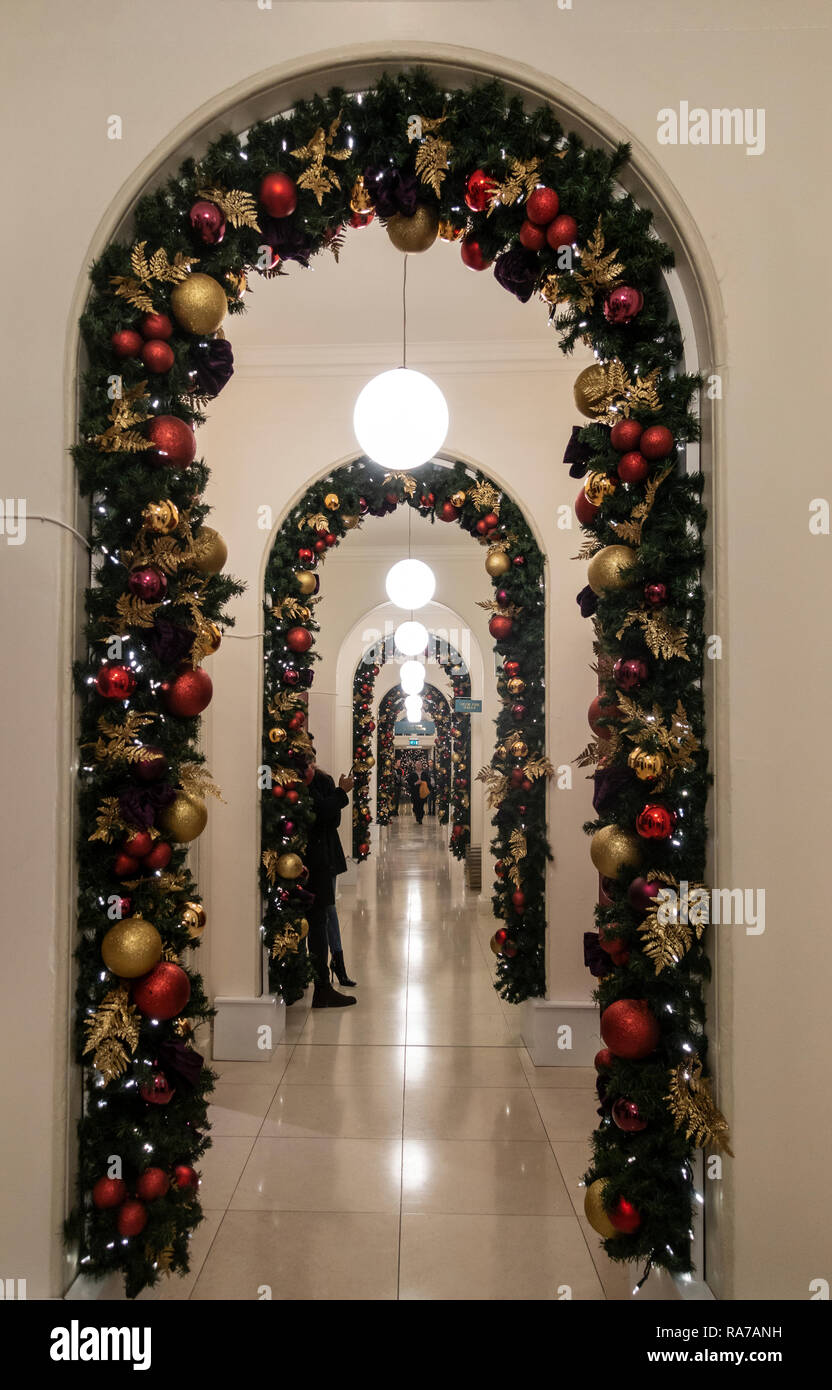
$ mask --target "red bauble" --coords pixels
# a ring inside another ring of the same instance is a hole
[[[469,268],[476,271],[483,271],[491,265],[492,261],[485,257],[479,243],[470,236],[465,236],[460,243],[460,252],[463,263]]]
[[[612,1107],[612,1118],[617,1127],[624,1132],[631,1133],[642,1132],[647,1126],[647,1122],[641,1115],[637,1103],[622,1097],[615,1101]]]
[[[318,537],[313,543],[313,549],[318,555],[324,552],[326,548],[326,542],[322,537]]]
[[[353,212],[349,219],[349,225],[354,228],[360,228],[368,225],[374,220],[374,210],[370,209],[365,212]]]
[[[673,831],[676,821],[676,816],[667,808],[657,803],[649,803],[642,809],[636,820],[636,831],[643,838],[662,840],[669,838]]]
[[[639,448],[644,457],[652,461],[664,458],[672,452],[674,445],[674,438],[672,433],[667,427],[659,425],[653,425],[644,430],[639,441]]]
[[[297,204],[297,188],[293,179],[285,173],[273,172],[263,178],[259,192],[259,199],[270,215],[278,219],[288,217],[295,211]]]
[[[643,430],[643,425],[632,419],[626,419],[617,422],[612,428],[610,435],[610,441],[612,446],[617,452],[624,453],[637,449]]]
[[[643,481],[649,473],[649,463],[639,451],[631,451],[621,456],[617,466],[618,477],[625,483],[637,483]]]
[[[164,870],[170,863],[173,851],[169,843],[161,841],[155,844],[151,850],[142,860],[142,867],[153,872]]]
[[[557,217],[559,210],[559,197],[556,191],[546,186],[541,186],[534,189],[528,198],[525,208],[526,215],[529,221],[538,227],[545,227]]]
[[[289,718],[287,725],[290,731],[295,732],[302,728],[304,726],[305,718],[304,714],[298,710]]]
[[[524,555],[520,554],[513,558],[512,564],[516,567],[522,567],[526,563]]]
[[[369,844],[363,841],[359,846],[359,854],[366,857],[369,853]]]
[[[100,668],[95,679],[96,690],[103,698],[121,700],[128,698],[135,690],[137,683],[136,676],[130,668],[122,663],[108,663]]]
[[[435,495],[431,492],[420,495],[420,505],[424,510],[429,510],[434,506],[435,500]]]
[[[505,641],[510,635],[513,628],[513,623],[511,618],[505,615],[499,614],[494,614],[489,622],[489,631],[493,638],[498,641]]]
[[[128,576],[128,588],[130,593],[147,603],[159,602],[166,595],[168,584],[166,574],[152,566],[141,566],[132,570]]]
[[[546,236],[547,242],[552,250],[558,250],[563,247],[573,245],[578,239],[578,227],[574,218],[568,215],[560,215],[548,226]]]
[[[170,682],[161,687],[165,706],[168,712],[179,717],[194,717],[200,714],[210,703],[213,691],[212,679],[200,668],[193,669],[189,668],[180,673]]]
[[[504,607],[510,602],[508,591],[502,587],[496,593],[495,597],[498,604]]]
[[[294,788],[289,788],[286,792],[286,800],[289,805],[296,805],[299,801],[299,792]],[[311,772],[308,778],[305,776],[304,780],[307,781],[311,780],[312,773]]]
[[[337,544],[338,538],[335,534],[327,532],[324,537],[325,545],[329,548]]]
[[[575,501],[575,510],[576,516],[580,524],[587,526],[591,525],[601,508],[591,502],[583,488],[582,487]]]
[[[144,1016],[165,1020],[172,1018],[180,1013],[190,999],[190,980],[185,971],[174,962],[162,961],[147,974],[134,982],[132,994],[134,1004]]]
[[[628,901],[635,911],[645,913],[653,904],[663,885],[657,881],[649,881],[642,877],[637,877],[630,884],[627,891]]]
[[[599,945],[601,949],[611,955],[618,953],[626,948],[623,938],[613,935],[605,936],[599,931]],[[618,923],[608,923],[605,930],[609,932],[619,930]]]
[[[316,563],[316,558],[312,550],[307,547],[303,547],[298,549],[298,557],[300,564],[309,565]]]
[[[515,788],[519,788],[523,786],[524,777],[522,768],[518,767],[512,769],[509,775],[510,785]]]
[[[441,520],[449,523],[457,520],[459,516],[459,510],[449,501],[445,501],[439,507],[436,512],[436,516]]]
[[[172,337],[174,330],[173,322],[167,315],[158,313],[151,313],[144,316],[139,325],[140,331],[145,339],[158,339],[167,340]]]
[[[278,799],[283,799],[285,795],[285,789],[280,783],[275,783],[272,787],[272,795]]]
[[[199,1175],[194,1168],[186,1164],[179,1164],[175,1166],[173,1174],[173,1181],[175,1186],[181,1189],[197,1190],[200,1182]]]
[[[92,1189],[92,1200],[95,1207],[100,1210],[110,1209],[121,1205],[127,1195],[127,1188],[125,1182],[121,1179],[102,1177],[96,1181]]]
[[[497,527],[499,523],[499,517],[496,513],[488,512],[483,519],[488,530],[491,530]]]
[[[138,875],[140,868],[139,860],[123,853],[118,853],[114,861],[113,870],[115,876],[121,879],[130,879],[134,878]]]
[[[521,244],[527,249],[534,252],[540,251],[546,245],[546,234],[544,229],[530,221],[525,221],[521,227],[518,237]]]
[[[282,684],[288,687],[293,688],[297,686],[300,680],[300,676],[296,667],[288,666],[281,671],[281,680]]]
[[[299,626],[294,626],[287,631],[286,636],[286,644],[291,651],[298,654],[307,652],[313,646],[313,634],[306,628]]]
[[[475,528],[478,535],[485,536],[490,528],[488,526],[484,518],[482,518],[476,522],[476,526]]]
[[[163,1169],[158,1167],[152,1167],[145,1170],[138,1178],[136,1184],[136,1192],[138,1197],[145,1201],[153,1201],[165,1196],[170,1187],[170,1179]]]
[[[160,780],[167,771],[168,765],[166,756],[162,748],[154,745],[148,745],[143,749],[140,759],[131,766],[141,782],[150,783]]]
[[[478,169],[469,175],[466,185],[465,202],[471,211],[478,212],[483,212],[487,210],[490,204],[492,195],[497,186],[496,181],[485,173],[483,169]]]
[[[226,221],[221,210],[215,203],[205,200],[199,200],[190,208],[189,219],[192,227],[204,244],[209,245],[216,245],[223,241],[226,230]]]
[[[512,717],[519,722],[525,718],[527,712],[527,708],[524,703],[518,702],[511,706]]]
[[[127,839],[121,847],[122,853],[140,860],[152,851],[153,841],[148,831],[137,831]]]
[[[143,363],[150,372],[156,375],[166,373],[173,365],[175,360],[173,351],[169,344],[162,340],[150,340],[145,343],[141,354]]]
[[[601,1035],[611,1052],[617,1057],[629,1060],[639,1060],[648,1056],[657,1048],[661,1037],[659,1025],[646,1000],[642,999],[621,999],[608,1006],[601,1015],[600,1026]]]
[[[161,415],[151,421],[148,431],[148,437],[155,446],[154,454],[157,460],[171,466],[188,466],[196,456],[196,441],[194,431],[184,420],[172,415]]]
[[[654,608],[661,607],[667,600],[668,595],[666,584],[659,582],[655,582],[646,585],[644,589],[644,597],[647,605]]]
[[[132,900],[128,897],[119,897],[119,920],[123,920],[132,914]]]
[[[147,1210],[141,1202],[133,1199],[127,1199],[119,1209],[116,1223],[119,1234],[123,1237],[129,1237],[139,1235],[146,1225],[148,1218]]]
[[[633,287],[625,286],[619,286],[612,290],[604,302],[604,314],[607,321],[613,324],[622,325],[630,322],[636,317],[643,307],[644,299],[642,293]]]
[[[599,739],[608,739],[611,735],[610,724],[620,720],[621,716],[620,708],[615,701],[599,695],[594,698],[590,705],[588,713],[588,720],[591,730]]]
[[[610,1222],[620,1233],[631,1234],[640,1228],[642,1220],[641,1215],[636,1207],[622,1196],[607,1213]]]
[[[637,688],[649,678],[649,667],[645,661],[637,658],[619,658],[613,665],[613,675],[616,685],[624,691],[631,691]]]
[[[505,863],[501,860],[495,861],[494,870],[496,876],[502,878],[505,874]]]
[[[596,1054],[594,1060],[594,1065],[597,1070],[607,1069],[611,1067],[615,1060],[614,1054],[607,1048],[602,1048]]]
[[[518,676],[520,671],[520,665],[518,661],[513,659],[511,659],[504,662],[503,667],[504,670],[507,675],[512,678]]]
[[[149,1081],[143,1083],[140,1087],[140,1095],[147,1103],[152,1104],[164,1105],[168,1104],[175,1094],[175,1089],[170,1083],[164,1072],[157,1070],[152,1075]]]
[[[125,329],[113,333],[111,337],[111,345],[116,356],[121,359],[140,356],[143,345],[143,340],[139,333],[133,330]]]
[[[517,890],[512,893],[511,898],[512,905],[518,913],[522,913],[524,911],[526,904],[525,894],[521,890]]]

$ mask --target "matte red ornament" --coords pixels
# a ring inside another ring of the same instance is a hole
[[[150,340],[144,343],[141,355],[143,363],[150,372],[156,375],[166,373],[173,366],[175,358],[173,351],[169,344],[162,340]]]
[[[169,713],[179,717],[196,717],[210,704],[213,692],[213,686],[210,676],[200,668],[189,668],[179,673],[171,682],[166,683],[161,687],[165,706]]]
[[[318,537],[313,543],[313,549],[318,555],[324,552],[326,548],[326,542],[322,537]]]
[[[295,805],[299,803],[299,794],[297,790],[293,788],[289,788],[286,793],[286,799],[288,804]]]
[[[137,1196],[146,1202],[156,1200],[166,1195],[170,1187],[170,1180],[167,1174],[162,1168],[152,1167],[145,1170],[138,1178],[136,1184],[136,1190]]]
[[[673,831],[676,821],[675,815],[667,808],[657,803],[649,803],[642,809],[636,820],[636,829],[638,834],[644,838],[661,840],[669,838]]]
[[[128,576],[128,588],[131,594],[145,602],[152,603],[159,602],[166,595],[168,584],[166,575],[160,570],[152,566],[142,566],[132,569]]]
[[[505,615],[499,614],[494,614],[489,622],[489,631],[493,638],[498,641],[505,641],[510,635],[513,628],[513,623],[511,618]]]
[[[644,427],[637,421],[633,419],[626,419],[617,422],[611,429],[610,438],[611,445],[617,452],[624,453],[637,449]]]
[[[184,420],[172,415],[163,415],[154,418],[150,423],[147,436],[155,446],[154,454],[157,460],[173,467],[188,466],[196,456],[196,441],[194,431]]]
[[[627,286],[618,286],[611,291],[604,302],[604,315],[608,322],[618,325],[628,324],[636,317],[643,307],[644,301],[643,294],[637,289]]]
[[[125,1199],[127,1195],[127,1188],[125,1183],[122,1179],[103,1177],[96,1181],[92,1189],[92,1200],[95,1207],[101,1211],[119,1206]]]
[[[307,652],[313,646],[313,634],[307,629],[301,626],[295,626],[287,630],[286,637],[286,644],[291,651],[298,654]]]
[[[627,891],[628,902],[633,909],[638,912],[646,913],[653,904],[663,885],[657,881],[649,881],[642,877],[637,877],[630,884]]]
[[[125,841],[121,848],[122,852],[137,859],[143,859],[153,849],[153,841],[148,831],[138,831]]]
[[[138,875],[140,868],[140,864],[139,860],[123,853],[118,853],[114,862],[113,869],[115,876],[121,879],[132,879]]]
[[[594,1060],[594,1065],[597,1070],[607,1069],[611,1067],[615,1060],[614,1054],[607,1048],[602,1048],[596,1054]]]
[[[457,520],[459,516],[459,510],[449,501],[445,501],[439,507],[436,512],[438,519],[449,523]]]
[[[649,463],[639,451],[630,451],[622,456],[619,461],[617,467],[618,476],[623,482],[631,484],[641,482],[649,475]]]
[[[490,205],[491,197],[497,186],[496,181],[488,175],[481,169],[477,169],[469,175],[466,185],[465,201],[470,210],[476,212],[485,212]]]
[[[495,513],[491,512],[486,514],[483,519],[488,530],[492,530],[498,526],[499,522],[499,516]]]
[[[493,262],[485,257],[479,243],[473,238],[465,235],[460,244],[460,252],[463,263],[469,268],[476,271],[485,271]]]
[[[611,729],[607,726],[621,719],[621,710],[615,701],[599,695],[594,698],[590,705],[588,713],[588,720],[591,730],[599,739],[608,739],[611,735]]]
[[[639,442],[640,452],[649,460],[654,461],[668,456],[674,448],[674,438],[672,433],[667,427],[659,425],[653,425],[644,430]]]
[[[171,860],[173,852],[172,847],[168,842],[160,841],[155,844],[151,850],[142,860],[142,867],[151,872],[155,872],[166,869]]]
[[[278,219],[288,217],[295,211],[297,204],[297,188],[295,182],[289,175],[279,172],[273,172],[266,175],[261,184],[259,192],[259,199],[270,215]]]
[[[530,221],[525,221],[521,227],[518,236],[520,243],[527,249],[534,252],[540,251],[546,244],[546,234],[544,229]]]
[[[112,333],[111,338],[111,345],[116,356],[121,359],[141,356],[143,340],[140,334],[133,330],[125,329]]]
[[[140,331],[145,339],[158,339],[167,340],[172,337],[174,330],[173,322],[168,315],[157,313],[152,313],[144,316],[139,325]]]
[[[152,1104],[164,1105],[168,1104],[175,1094],[175,1088],[171,1086],[163,1071],[157,1070],[152,1075],[149,1081],[143,1083],[140,1087],[140,1095],[147,1103]]]
[[[624,1132],[635,1133],[643,1131],[647,1126],[647,1121],[641,1116],[637,1102],[622,1097],[615,1101],[612,1107],[612,1118],[617,1127]]]
[[[642,999],[621,999],[609,1005],[601,1014],[600,1027],[602,1039],[613,1054],[617,1057],[629,1060],[639,1060],[651,1054],[658,1046],[661,1036],[659,1025],[646,1000]]]
[[[581,525],[588,526],[592,524],[600,509],[598,505],[593,504],[587,496],[585,491],[582,487],[576,499],[575,506],[576,517]]]
[[[528,198],[525,207],[526,216],[531,223],[538,227],[545,227],[557,217],[559,210],[559,196],[554,189],[544,186],[536,187]]]
[[[123,663],[108,663],[99,669],[95,679],[96,688],[99,694],[105,698],[110,699],[122,700],[127,698],[136,690],[137,678],[131,669]]]
[[[200,1181],[199,1175],[192,1166],[185,1164],[179,1164],[174,1167],[173,1178],[174,1184],[177,1188],[195,1190],[198,1188]]]
[[[641,1215],[637,1208],[625,1198],[621,1197],[607,1212],[610,1221],[617,1231],[626,1234],[632,1234],[640,1228],[642,1221]]]
[[[334,533],[329,532],[324,535],[325,545],[329,548],[337,544],[338,538]]]
[[[127,1199],[119,1209],[116,1222],[119,1234],[123,1237],[129,1237],[139,1235],[147,1224],[148,1214],[144,1205],[139,1201],[132,1199]]]
[[[512,905],[518,913],[522,913],[525,908],[526,904],[525,894],[520,890],[517,890],[512,893],[511,898]]]
[[[162,748],[155,745],[148,745],[143,749],[141,757],[131,766],[141,782],[150,783],[160,780],[167,771],[168,765],[166,756]]]
[[[624,691],[632,691],[644,683],[649,678],[649,667],[644,660],[637,658],[619,658],[613,665],[613,677],[617,686]]]
[[[204,244],[209,245],[216,245],[222,242],[226,231],[226,221],[221,209],[214,203],[207,200],[197,200],[190,209],[189,218],[192,227]]]
[[[170,1019],[179,1014],[186,1005],[190,997],[190,981],[186,972],[174,962],[162,961],[147,974],[134,983],[132,992],[133,1002],[143,1015],[158,1019]]]
[[[284,787],[278,783],[274,783],[271,789],[273,796],[278,799],[283,799],[286,793]]]
[[[647,605],[654,608],[661,607],[667,600],[668,595],[666,584],[659,582],[654,582],[646,585],[644,589],[644,597]]]
[[[546,238],[550,249],[557,251],[563,247],[570,246],[577,242],[578,236],[578,226],[574,218],[569,215],[559,215],[547,228]]]

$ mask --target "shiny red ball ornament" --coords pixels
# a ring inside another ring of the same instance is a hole
[[[520,701],[512,705],[511,710],[512,717],[518,722],[522,721],[526,717],[527,709],[526,705]]]
[[[374,220],[374,209],[369,209],[365,212],[353,212],[349,219],[349,225],[353,228],[361,228],[370,224]]]
[[[667,427],[659,425],[650,426],[643,431],[639,443],[640,452],[650,461],[661,459],[669,455],[674,447],[674,438],[672,433]]]
[[[582,487],[576,499],[575,506],[576,517],[581,525],[587,526],[591,525],[600,510],[600,506],[593,504],[587,496],[585,491]]]
[[[496,601],[502,606],[506,606],[510,600],[507,589],[501,588],[495,594]]]
[[[169,316],[161,313],[152,313],[144,316],[139,325],[140,331],[145,339],[168,340],[173,336],[174,326]]]
[[[643,1131],[647,1126],[647,1121],[641,1116],[637,1102],[622,1097],[615,1101],[612,1107],[612,1118],[617,1127],[624,1132],[635,1133]]]
[[[669,838],[673,831],[676,821],[675,815],[668,808],[656,803],[649,803],[642,809],[636,820],[636,831],[642,838],[661,840]]]
[[[140,868],[140,863],[138,859],[123,853],[118,853],[114,861],[113,870],[115,876],[121,879],[132,879],[138,875]]]
[[[313,543],[313,550],[318,555],[322,554],[326,548],[326,544],[323,537],[318,537]]]
[[[123,1237],[130,1237],[139,1235],[147,1224],[148,1214],[144,1204],[134,1199],[127,1199],[118,1210],[116,1222],[118,1232]]]
[[[133,1002],[142,1014],[148,1017],[167,1020],[178,1015],[189,1001],[191,990],[189,976],[176,962],[162,961],[147,974],[134,983],[132,992]]]
[[[588,713],[588,720],[591,730],[599,739],[607,739],[612,735],[609,725],[621,719],[621,710],[615,701],[599,695],[594,698],[590,705]]]
[[[660,607],[667,601],[668,595],[667,587],[664,583],[658,582],[646,584],[644,591],[644,596],[646,604],[650,607],[656,608]]]
[[[128,698],[136,689],[137,679],[132,670],[124,663],[108,663],[100,668],[95,678],[95,685],[98,692],[103,698],[121,700]]]
[[[295,182],[289,175],[279,172],[271,172],[263,178],[259,192],[259,200],[271,216],[279,219],[291,216],[297,205],[297,188]]]
[[[301,626],[296,626],[289,628],[286,634],[286,644],[293,653],[301,654],[309,651],[313,644],[313,634],[307,629]]]
[[[607,1213],[609,1220],[616,1230],[625,1234],[632,1234],[640,1228],[642,1221],[641,1215],[637,1208],[625,1198],[621,1197]]]
[[[557,217],[560,205],[559,196],[555,190],[545,186],[538,186],[529,196],[525,206],[526,218],[537,227],[545,227]]]
[[[119,897],[119,920],[123,920],[131,915],[132,911],[132,900],[128,897]]]
[[[293,788],[289,788],[286,792],[286,799],[288,804],[295,805],[299,803],[299,794],[297,790]]]
[[[617,686],[624,691],[632,691],[644,683],[649,678],[649,667],[644,660],[637,658],[619,658],[613,665],[613,677]]]
[[[518,232],[518,239],[524,248],[533,252],[539,252],[546,244],[546,234],[544,229],[530,221],[525,221]]]
[[[495,875],[498,877],[503,877],[506,871],[504,861],[499,860],[495,862],[494,869]]]
[[[304,714],[298,710],[292,715],[288,721],[287,727],[293,732],[295,732],[304,727],[305,718]]]
[[[288,687],[293,688],[299,684],[300,676],[296,667],[288,666],[281,671],[281,680],[282,684]]]
[[[140,1086],[140,1095],[148,1104],[167,1105],[175,1094],[175,1088],[171,1086],[163,1071],[157,1070],[152,1074],[151,1079]]]
[[[517,660],[511,659],[504,662],[503,668],[507,676],[514,678],[520,674],[520,664]]]
[[[604,303],[603,309],[605,317],[609,323],[620,325],[628,324],[636,317],[643,307],[644,301],[643,294],[637,289],[627,286],[618,286],[610,292]]]
[[[554,219],[547,229],[546,236],[547,242],[550,248],[556,251],[564,247],[573,245],[578,240],[578,226],[574,218],[569,215],[561,215]]]
[[[511,898],[512,905],[517,912],[521,913],[524,911],[526,904],[525,894],[521,890],[517,890],[512,893]]]
[[[421,494],[420,499],[420,505],[423,509],[428,510],[434,506],[435,502],[435,495],[431,492],[425,494]]]
[[[143,340],[139,333],[133,330],[125,329],[113,333],[111,337],[111,346],[116,356],[121,359],[141,356]]]
[[[614,1054],[607,1048],[602,1048],[596,1054],[594,1060],[594,1065],[597,1070],[607,1069],[611,1067],[615,1060]]]
[[[173,1176],[173,1182],[176,1188],[195,1191],[198,1187],[200,1182],[200,1176],[192,1166],[185,1164],[179,1164],[174,1167]]]
[[[285,795],[285,789],[280,783],[275,783],[271,789],[273,796],[278,799],[283,799]]]
[[[336,545],[338,541],[338,537],[329,531],[324,537],[325,545],[330,548]]]
[[[486,258],[482,251],[480,244],[473,238],[465,235],[460,244],[460,252],[463,263],[469,268],[475,271],[485,271],[493,262]]]
[[[611,429],[610,440],[612,446],[618,453],[627,453],[637,449],[644,427],[634,419],[626,419],[617,422]]]
[[[609,954],[615,954],[626,948],[623,938],[613,935],[604,935],[603,932],[599,932],[599,944],[600,948]],[[608,933],[618,929],[617,923],[609,923],[605,929]]]
[[[630,884],[627,891],[627,898],[630,905],[637,912],[646,913],[653,904],[663,885],[657,881],[649,881],[642,877],[637,877]]]
[[[484,518],[480,518],[476,523],[476,527],[475,528],[478,535],[483,537],[488,533],[489,528]]]
[[[172,681],[164,683],[161,688],[164,704],[169,713],[182,718],[197,716],[206,709],[212,698],[213,686],[210,676],[200,668],[188,668],[179,673]]]
[[[499,614],[494,614],[489,622],[489,631],[492,637],[498,641],[504,641],[509,637],[513,629],[513,623],[511,618],[505,615]]]
[[[128,588],[131,594],[147,603],[156,603],[163,599],[167,591],[168,583],[166,575],[161,571],[152,566],[141,566],[132,570],[128,576]]]
[[[190,209],[189,218],[191,226],[203,243],[207,245],[216,245],[222,242],[226,231],[226,221],[221,209],[213,202],[202,199],[194,203]]]
[[[457,520],[459,516],[459,510],[449,501],[445,501],[439,507],[436,512],[437,518],[445,522],[449,523]]]
[[[145,1170],[138,1178],[136,1184],[136,1190],[137,1196],[146,1202],[156,1200],[166,1195],[170,1187],[170,1180],[167,1174],[162,1168],[152,1167]]]
[[[173,365],[175,359],[173,351],[169,344],[162,340],[150,340],[144,343],[141,355],[143,363],[150,373],[160,375],[168,372]]]
[[[110,1209],[121,1205],[127,1196],[127,1190],[126,1183],[121,1179],[102,1177],[95,1182],[92,1189],[92,1200],[95,1207],[100,1210]]]
[[[488,530],[492,530],[498,526],[499,522],[499,516],[493,512],[488,512],[483,519]]]
[[[642,999],[620,999],[609,1005],[601,1014],[600,1029],[603,1041],[616,1057],[628,1060],[639,1060],[651,1054],[658,1046],[661,1036],[659,1025],[646,1000]]]
[[[151,852],[153,845],[153,841],[148,831],[137,831],[127,839],[121,847],[122,852],[137,859],[141,859]]]
[[[301,547],[298,551],[298,558],[300,563],[304,565],[311,565],[316,562],[316,558],[312,550],[307,547]]]
[[[481,169],[477,169],[469,175],[466,185],[465,201],[470,210],[476,212],[483,212],[487,210],[490,204],[492,195],[497,186],[496,181],[488,175]]]
[[[617,466],[618,476],[623,482],[633,484],[643,481],[649,475],[649,463],[639,451],[631,451],[621,456]]]
[[[172,847],[168,842],[160,841],[155,844],[151,850],[142,860],[142,867],[151,872],[163,871],[169,865],[173,852]]]
[[[173,415],[163,415],[154,418],[150,423],[147,436],[155,446],[154,453],[156,460],[174,467],[187,467],[196,457],[196,439],[193,429],[183,420]]]
[[[365,856],[369,855],[369,844],[366,842],[362,842],[359,846],[359,851],[360,855]]]

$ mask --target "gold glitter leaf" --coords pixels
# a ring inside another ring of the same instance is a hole
[[[527,164],[513,157],[510,160],[508,176],[491,191],[488,217],[499,204],[507,206],[531,195],[539,181],[539,160],[535,156]]]
[[[254,197],[248,192],[241,190],[233,190],[227,191],[217,187],[199,189],[196,197],[205,199],[216,204],[233,228],[245,226],[259,232],[260,228],[257,218],[257,207]]]
[[[729,1128],[726,1120],[713,1099],[710,1080],[702,1076],[702,1062],[695,1053],[690,1061],[681,1063],[670,1072],[670,1088],[666,1098],[676,1129],[685,1129],[685,1137],[701,1148],[712,1148],[733,1157],[729,1142]]]
[[[86,1039],[83,1054],[93,1053],[92,1065],[110,1082],[126,1070],[129,1058],[135,1051],[139,1038],[140,1027],[138,1013],[135,1006],[130,1003],[127,986],[121,985],[106,995],[99,1005],[95,1015],[84,1020]]]
[[[415,170],[422,183],[430,187],[439,198],[441,194],[441,186],[447,172],[451,147],[450,142],[431,134],[427,134],[416,153]]]

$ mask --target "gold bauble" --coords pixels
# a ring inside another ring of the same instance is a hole
[[[663,770],[664,762],[661,753],[653,753],[637,747],[628,755],[628,765],[640,780],[653,781],[660,777]]]
[[[278,859],[276,865],[277,873],[281,878],[292,880],[299,877],[303,871],[304,867],[300,856],[292,852],[282,854]]]
[[[162,956],[163,946],[160,934],[152,923],[143,919],[139,914],[118,922],[106,932],[101,944],[101,955],[108,970],[121,978],[134,979],[146,974],[155,966]]]
[[[604,498],[614,493],[616,486],[615,481],[606,473],[599,471],[589,472],[584,483],[584,491],[589,501],[596,506],[601,504]]]
[[[205,928],[207,919],[203,904],[192,901],[186,901],[183,906],[182,919],[182,925],[186,928],[191,939],[198,939],[202,934]]]
[[[495,956],[499,956],[502,950],[501,945],[497,940],[495,935],[493,935],[490,940],[490,948]]]
[[[495,758],[502,760],[507,756],[507,750],[505,745],[499,744],[495,749]]]
[[[638,836],[613,824],[601,828],[593,834],[590,845],[590,856],[595,867],[602,876],[618,879],[625,871],[635,871],[641,863],[641,846]]]
[[[207,623],[206,642],[210,641],[210,645],[206,647],[205,655],[213,655],[219,648],[222,641],[222,634],[221,630],[217,624],[213,622]]]
[[[596,1179],[586,1190],[584,1202],[584,1209],[587,1220],[592,1227],[602,1238],[607,1239],[615,1238],[620,1234],[612,1224],[603,1204],[603,1198],[606,1185],[606,1179]]]
[[[372,768],[375,764],[375,758],[371,755],[366,758],[364,764],[364,768],[367,769]]]
[[[514,696],[518,695],[524,692],[525,688],[525,682],[517,676],[509,680],[507,684],[507,689],[508,693]]]
[[[360,515],[351,515],[341,517],[344,525],[347,530],[355,529],[360,523]]]
[[[523,740],[514,742],[511,748],[511,752],[514,757],[522,759],[528,756],[528,746]]]
[[[631,547],[620,545],[612,545],[606,547],[593,556],[588,565],[587,578],[590,587],[596,595],[601,595],[605,591],[617,591],[627,588],[632,582],[630,573],[637,561],[637,552]]]
[[[355,214],[365,214],[373,209],[372,200],[366,188],[363,175],[359,175],[354,184],[350,196],[350,209]]]
[[[294,574],[301,594],[305,596],[311,596],[316,592],[317,586],[317,577],[312,571],[295,571]]]
[[[203,799],[194,793],[178,791],[173,801],[162,812],[160,818],[160,826],[169,837],[179,843],[187,843],[197,838],[205,828],[208,817],[207,808]]]
[[[592,404],[592,398],[598,393],[603,393],[607,379],[605,368],[599,363],[594,363],[580,373],[574,384],[574,397],[577,408],[584,415],[590,418],[606,414],[606,406],[603,400],[597,400]]]
[[[448,218],[443,218],[439,220],[438,230],[438,234],[440,238],[449,242],[455,242],[461,239],[465,232],[465,228],[455,226]]]
[[[191,567],[200,573],[206,575],[212,575],[220,572],[227,561],[228,553],[227,546],[222,536],[211,527],[203,526],[194,539],[194,556],[191,562]]]
[[[244,271],[237,272],[230,270],[225,273],[224,278],[229,287],[229,291],[234,297],[239,299],[243,297],[248,287],[246,275]]]
[[[325,508],[332,511],[337,510],[340,504],[339,495],[333,492],[326,495],[324,501]]]
[[[459,763],[462,755],[458,752],[453,752],[452,759],[454,763]]]
[[[269,729],[268,738],[273,744],[277,744],[283,742],[289,737],[286,729],[280,726],[275,726]]]
[[[505,552],[495,552],[488,555],[485,562],[485,567],[488,574],[493,578],[497,578],[503,576],[511,569],[511,562],[508,556]]]
[[[460,509],[464,506],[466,499],[466,493],[462,490],[458,490],[450,498],[452,504],[455,508]]]
[[[178,283],[171,293],[171,309],[179,325],[189,333],[201,335],[215,333],[222,323],[228,308],[227,294],[217,280],[206,274],[194,272]]]
[[[179,526],[179,511],[175,504],[168,499],[148,504],[142,512],[143,523],[149,530],[162,534],[170,534]]]
[[[412,216],[406,216],[400,213],[392,214],[386,225],[387,234],[393,245],[402,252],[408,254],[424,252],[432,246],[438,235],[438,214],[436,210],[420,203]]]
[[[308,935],[309,925],[306,918],[300,918],[295,925],[297,931],[300,939],[303,940]]]

